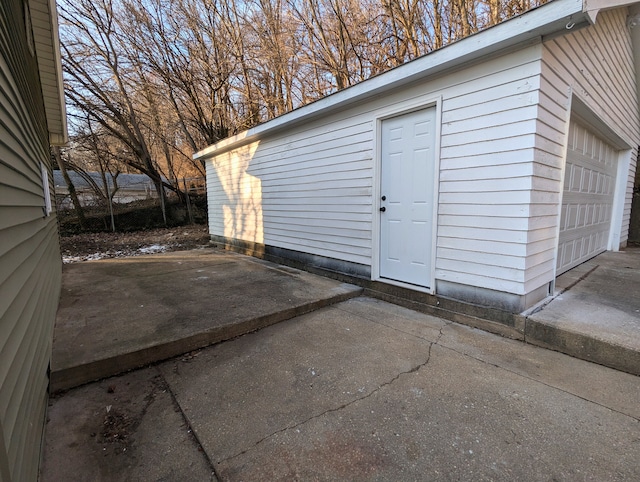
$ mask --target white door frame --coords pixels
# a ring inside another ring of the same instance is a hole
[[[372,259],[371,272],[372,280],[409,288],[413,290],[435,294],[435,272],[438,210],[441,132],[442,96],[425,95],[386,107],[378,110],[373,113],[375,125],[373,130],[374,142],[373,167],[373,175],[372,230]],[[433,209],[432,216],[433,224],[431,244],[431,272],[427,287],[422,287],[403,282],[380,277],[380,246],[381,226],[380,219],[381,175],[381,144],[382,122],[388,119],[431,107],[436,107],[436,117],[434,155]]]

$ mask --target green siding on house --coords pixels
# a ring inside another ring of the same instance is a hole
[[[55,213],[46,216],[41,166],[45,165],[51,179],[48,131],[37,60],[28,47],[24,16],[23,0],[3,0],[0,4],[0,481],[37,480],[43,428],[47,402],[48,375],[53,329],[61,282],[61,265]]]

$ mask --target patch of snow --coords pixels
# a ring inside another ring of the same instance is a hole
[[[92,254],[81,256],[69,256],[63,255],[62,260],[64,264],[88,261],[136,256],[142,254],[148,254],[161,253],[169,250],[170,246],[156,244],[134,250],[127,249],[114,251],[110,250],[103,252],[97,252]]]
[[[147,254],[159,253],[167,251],[168,247],[164,245],[159,245],[155,244],[147,247],[139,248],[138,250],[140,253]]]
[[[70,263],[83,261],[84,260],[80,257],[76,256],[63,256],[62,259],[63,263],[66,264]]]
[[[102,253],[98,252],[93,254],[82,256],[63,256],[62,259],[63,263],[67,264],[69,263],[99,260],[103,259],[113,257],[113,254],[109,253]]]
[[[162,253],[175,250],[182,245],[174,242],[165,244],[156,244],[140,247],[142,248],[125,247],[119,250],[111,249],[106,249],[105,251],[82,255],[76,255],[62,254],[62,262],[65,264],[81,262],[116,258],[133,257],[148,254]],[[204,280],[209,278],[206,276],[200,276],[198,279]],[[207,270],[199,269],[198,274]],[[177,264],[183,264],[179,260]]]

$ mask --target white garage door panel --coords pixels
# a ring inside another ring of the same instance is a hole
[[[617,165],[617,151],[594,133],[572,120],[570,127],[561,216],[557,268],[558,275],[578,265],[605,250],[608,243]]]

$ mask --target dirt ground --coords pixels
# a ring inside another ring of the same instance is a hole
[[[210,239],[206,225],[189,225],[177,227],[147,230],[122,233],[86,233],[68,236],[62,236],[60,240],[63,262],[67,263],[101,259],[133,256],[152,253],[193,249],[208,245]]]

